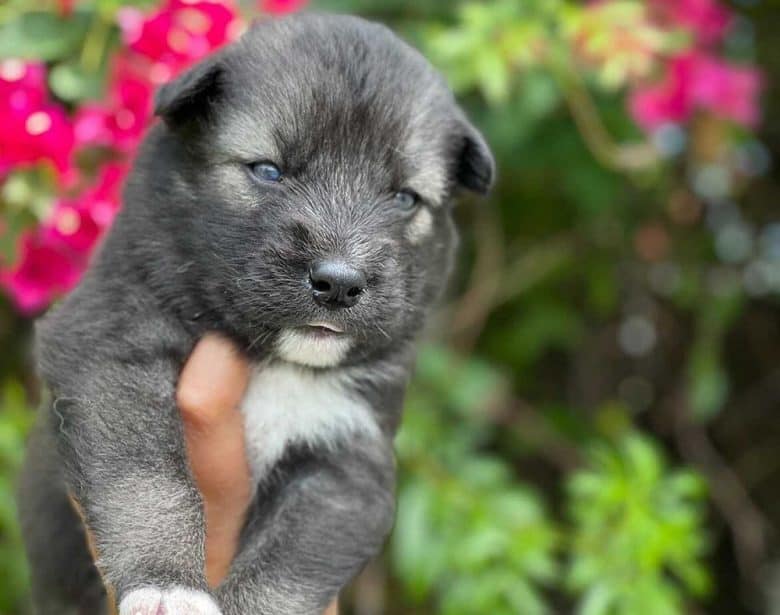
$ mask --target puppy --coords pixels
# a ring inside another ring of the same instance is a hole
[[[418,333],[446,280],[456,239],[450,212],[452,197],[462,188],[485,194],[493,180],[494,163],[486,143],[457,106],[442,77],[417,53],[382,26],[343,16],[302,15],[259,24],[232,45],[161,89],[155,102],[159,123],[149,131],[125,190],[124,207],[81,285],[40,323],[37,332],[38,365],[52,397],[30,444],[21,495],[21,515],[32,568],[36,609],[42,615],[103,613],[105,598],[96,570],[116,593],[122,615],[319,615],[340,589],[379,551],[392,525],[394,506],[394,462],[392,446]],[[175,395],[178,374],[196,340],[209,330],[228,335],[256,367],[242,408],[256,493],[237,556],[225,582],[211,594],[204,577],[204,522],[202,504],[188,467]],[[86,550],[82,524],[69,505],[69,495],[79,502],[99,555],[95,569]]]

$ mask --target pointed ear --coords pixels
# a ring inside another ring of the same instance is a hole
[[[225,71],[223,66],[218,59],[210,59],[197,65],[186,72],[173,81],[161,87],[156,93],[154,110],[155,114],[160,117],[172,128],[197,120],[207,119],[222,91]]]
[[[495,179],[495,163],[493,155],[487,143],[481,133],[464,117],[461,123],[462,127],[460,139],[456,155],[457,155],[455,170],[457,183],[462,187],[482,195],[486,195],[492,187]]]

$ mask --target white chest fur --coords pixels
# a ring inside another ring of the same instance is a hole
[[[258,367],[252,377],[242,405],[245,422],[247,450],[253,475],[258,480],[279,460],[290,445],[332,446],[357,433],[379,438],[380,431],[371,410],[364,401],[349,393],[344,384],[344,376],[336,372],[317,373],[288,364]]]

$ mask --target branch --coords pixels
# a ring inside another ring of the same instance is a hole
[[[501,271],[504,260],[504,238],[495,207],[489,202],[478,208],[475,224],[474,240],[476,249],[476,259],[466,291],[458,301],[451,321],[455,346],[462,352],[468,352],[473,346],[481,333],[494,306],[502,278]]]
[[[521,253],[514,260],[502,266],[504,249],[502,243],[498,249],[500,230],[486,228],[477,232],[477,259],[467,290],[450,309],[454,311],[454,316],[448,320],[452,338],[456,340],[454,345],[461,351],[468,351],[482,332],[487,319],[494,310],[513,300],[556,270],[574,256],[576,247],[573,238],[563,234],[534,245],[513,250]]]
[[[496,417],[496,423],[505,425],[515,430],[523,440],[534,441],[536,454],[546,459],[566,476],[583,465],[582,452],[575,446],[568,443],[566,439],[558,434],[547,424],[538,408],[519,398],[513,398],[509,403],[502,416]]]
[[[680,451],[684,458],[706,476],[711,490],[713,502],[727,523],[731,533],[739,569],[743,579],[755,579],[766,561],[767,555],[767,535],[770,528],[770,524],[755,504],[740,478],[712,443],[704,426],[691,420],[684,394],[680,394],[676,402],[675,438]]]
[[[586,86],[576,71],[568,68],[553,68],[553,73],[557,76],[565,99],[576,124],[586,144],[598,161],[605,166],[620,172],[633,172],[647,169],[659,164],[659,154],[653,145],[647,142],[641,143],[622,144],[616,143],[606,128]]]

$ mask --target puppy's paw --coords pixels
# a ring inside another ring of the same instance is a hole
[[[153,587],[148,587],[132,591],[124,597],[120,604],[119,609],[120,615],[161,615],[163,612],[163,592]]]
[[[133,591],[125,596],[119,607],[120,615],[221,615],[219,608],[210,596],[203,592],[182,588],[175,588],[163,591],[153,587],[147,587]]]
[[[164,610],[163,615],[221,615],[220,609],[211,597],[204,592],[182,588],[175,588],[169,591],[163,593]]]

